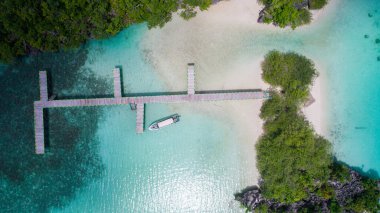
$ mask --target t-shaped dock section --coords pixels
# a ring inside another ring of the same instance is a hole
[[[188,86],[187,95],[186,93],[171,95],[142,96],[134,97],[123,97],[122,92],[120,76],[120,69],[116,67],[113,71],[114,83],[114,97],[110,98],[77,99],[63,100],[48,100],[48,93],[47,76],[46,71],[39,71],[40,95],[40,100],[34,102],[35,143],[35,150],[36,154],[42,154],[45,152],[44,137],[44,124],[43,109],[48,108],[86,106],[97,106],[120,105],[131,105],[136,106],[136,133],[143,133],[144,129],[144,110],[146,104],[157,103],[184,103],[189,102],[212,101],[237,100],[258,99],[269,98],[269,93],[260,89],[242,90],[235,91],[233,90],[229,91],[211,92],[204,91],[199,93],[195,93],[195,73],[194,64],[188,64]]]

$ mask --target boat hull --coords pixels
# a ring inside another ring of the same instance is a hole
[[[154,122],[150,125],[148,129],[151,131],[156,131],[162,128],[173,124],[179,122],[180,115],[176,114],[174,114],[169,116],[158,120]]]

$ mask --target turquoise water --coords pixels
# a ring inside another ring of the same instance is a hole
[[[121,106],[104,108],[104,113],[99,122],[96,138],[100,141],[100,155],[105,166],[102,178],[94,180],[85,189],[80,191],[75,199],[65,209],[57,209],[53,211],[76,212],[85,209],[89,212],[116,212],[120,211],[143,212],[218,211],[222,209],[229,211],[236,211],[240,208],[233,200],[233,194],[251,183],[246,176],[252,174],[246,168],[250,166],[249,159],[243,158],[253,149],[253,145],[239,144],[234,126],[227,124],[225,117],[217,117],[193,109],[208,105],[201,103],[197,104],[152,104],[146,105],[145,118],[146,125],[169,114],[180,113],[182,122],[158,132],[147,131],[139,136],[135,132],[135,112],[130,110],[129,106]],[[112,79],[112,68],[116,65],[122,66],[123,76],[124,92],[128,94],[167,91],[155,72],[152,64],[145,57],[149,52],[141,51],[138,45],[147,29],[145,25],[136,25],[122,32],[112,39],[101,41],[91,41],[86,48],[89,52],[87,60],[84,67],[101,77]],[[185,87],[186,79],[183,80]]]
[[[86,49],[89,51],[87,60],[84,66],[90,69],[97,75],[112,80],[113,76],[112,71],[113,67],[117,66],[121,66],[123,79],[122,80],[124,88],[124,93],[144,93],[165,91],[163,89],[162,83],[157,79],[158,77],[154,71],[152,64],[145,60],[145,54],[150,54],[139,49],[139,43],[147,29],[145,25],[135,25],[123,31],[113,38],[106,40],[89,42]]]
[[[92,212],[106,212],[124,210],[143,212],[171,212],[186,211],[196,212],[200,210],[211,211],[227,208],[233,197],[231,193],[235,187],[241,187],[240,181],[242,172],[239,156],[239,149],[233,142],[233,134],[224,126],[218,124],[218,119],[204,120],[205,115],[194,114],[191,110],[179,111],[183,122],[170,128],[159,132],[146,132],[145,134],[136,136],[134,132],[134,123],[135,115],[126,107],[115,107],[107,112],[107,118],[99,128],[97,135],[102,142],[101,153],[103,161],[107,166],[105,170],[105,176],[100,180],[93,183],[70,204],[63,212],[75,212],[83,208]],[[147,108],[146,120],[150,121],[171,113],[165,105],[152,105]],[[185,125],[195,127],[191,132]],[[199,120],[205,121],[200,127]],[[105,126],[112,123],[113,127]]]
[[[244,48],[242,55],[248,55],[250,51],[260,55],[272,49],[276,49],[284,51],[295,51],[305,55],[313,60],[323,68],[322,72],[326,79],[325,91],[327,96],[325,113],[327,114],[328,132],[326,136],[334,145],[334,150],[338,159],[352,166],[361,168],[364,172],[372,170],[378,173],[380,172],[380,90],[379,82],[380,78],[380,42],[376,43],[376,39],[380,39],[380,1],[375,0],[353,1],[342,1],[338,4],[339,9],[333,14],[329,14],[327,19],[310,30],[292,32],[270,33],[265,33],[254,38],[248,37],[244,44],[248,44],[250,48]]]
[[[82,109],[48,111],[51,115],[51,132],[63,137],[59,143],[52,138],[51,153],[38,161],[35,165],[53,164],[49,158],[59,151],[54,148],[73,139],[81,145],[90,144],[88,149],[79,149],[73,158],[69,152],[68,160],[75,160],[79,165],[70,165],[75,171],[66,170],[60,174],[59,168],[51,172],[59,187],[50,190],[62,190],[63,202],[51,202],[43,208],[48,209],[53,206],[52,212],[135,212],[238,212],[240,207],[233,200],[233,194],[250,184],[252,162],[248,157],[254,145],[238,142],[243,130],[236,129],[222,114],[210,114],[200,109],[210,103],[197,104],[153,104],[146,107],[146,124],[172,113],[181,113],[182,122],[158,132],[146,132],[141,135],[135,134],[135,113],[126,106],[102,107],[81,113]],[[238,52],[233,52],[235,56],[224,60],[256,59],[261,57],[269,50],[295,51],[304,54],[323,67],[321,71],[326,77],[327,107],[325,112],[328,116],[328,138],[332,141],[338,159],[367,171],[372,170],[380,172],[380,85],[380,63],[377,59],[380,55],[380,45],[374,41],[380,37],[380,2],[376,0],[353,0],[340,3],[339,8],[322,23],[309,30],[262,32],[236,35]],[[167,91],[168,86],[160,79],[155,67],[155,62],[149,60],[151,52],[142,49],[140,43],[149,29],[143,24],[130,27],[112,38],[100,41],[92,41],[84,47],[87,56],[49,56],[52,60],[50,69],[57,70],[52,76],[56,86],[55,91],[60,94],[111,95],[112,87],[112,68],[116,65],[122,66],[124,94]],[[31,57],[33,63],[25,60],[8,72],[6,66],[0,66],[0,78],[24,71],[42,69],[47,60]],[[26,107],[24,120],[33,120],[27,108],[37,96],[36,79],[34,84],[24,88],[33,94],[21,93],[16,97],[29,96],[22,99]],[[29,74],[19,80],[14,80],[10,87],[17,91],[19,82],[26,82],[36,74]],[[34,183],[39,181],[35,176],[24,179],[31,182],[22,192],[35,191]],[[25,138],[32,137],[32,121],[25,128]],[[1,149],[12,149],[3,142],[14,138],[8,136],[1,139]],[[9,190],[7,182],[0,179],[0,189]],[[28,206],[29,199],[25,198],[18,208]],[[70,184],[74,185],[69,192],[64,191]],[[225,105],[221,103],[218,107],[222,113]],[[2,116],[2,125],[10,118]],[[46,197],[34,201],[43,203]],[[77,65],[71,65],[71,61],[79,61]],[[18,196],[17,191],[6,192]],[[89,150],[92,154],[80,156]],[[46,182],[46,187],[51,187],[51,182]],[[80,79],[76,79],[76,73],[80,73]],[[31,145],[26,151],[33,152]],[[60,155],[65,156],[66,149]]]
[[[380,57],[380,42],[376,43],[376,39],[380,39],[380,2],[373,0],[365,3],[364,5],[362,1],[349,1],[342,5],[342,17],[338,18],[334,24],[341,27],[334,30],[331,35],[331,44],[335,44],[332,49],[334,54],[341,55],[327,61],[329,66],[333,70],[329,72],[329,77],[331,87],[329,95],[330,105],[331,109],[330,114],[331,124],[330,129],[337,131],[338,136],[335,141],[336,145],[336,150],[339,158],[353,166],[362,167],[364,171],[372,169],[380,173],[380,88],[379,84],[380,76]],[[369,36],[366,40],[364,37],[365,34]]]
[[[199,211],[224,212],[233,212],[238,210],[236,203],[231,202],[233,193],[246,186],[244,168],[245,160],[240,157],[245,147],[238,145],[231,126],[225,125],[223,121],[192,110],[193,106],[147,105],[146,124],[173,112],[181,112],[184,122],[159,132],[148,132],[138,136],[134,132],[134,114],[125,107],[116,107],[108,109],[99,127],[97,136],[101,142],[101,156],[106,167],[104,177],[100,180],[95,181],[87,188],[79,193],[76,198],[63,212],[75,212],[84,208],[93,212],[117,211],[121,209],[144,212],[194,212]],[[257,57],[272,49],[277,49],[285,51],[292,50],[307,55],[325,68],[327,79],[327,96],[329,124],[327,137],[333,142],[338,159],[351,165],[361,167],[365,171],[372,169],[380,172],[380,133],[378,125],[380,121],[380,114],[378,110],[380,103],[380,86],[375,82],[380,79],[379,44],[375,45],[375,39],[380,37],[379,23],[380,15],[374,8],[380,8],[379,2],[369,0],[364,3],[360,1],[343,2],[336,14],[330,15],[326,23],[309,31],[281,32],[267,33],[241,37],[239,57]],[[86,66],[99,75],[111,77],[110,68],[116,65],[123,65],[123,79],[126,93],[132,93],[165,91],[165,87],[156,75],[153,62],[147,60],[147,52],[142,51],[138,45],[147,30],[144,25],[139,25],[124,31],[114,38],[104,41],[91,42],[88,48],[90,52]],[[369,35],[368,39],[363,38],[365,34]],[[368,17],[368,12],[374,16]]]

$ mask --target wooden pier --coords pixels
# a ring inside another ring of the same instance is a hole
[[[143,133],[144,129],[144,103],[139,103],[137,104],[136,115],[136,133]]]
[[[40,92],[40,100],[42,101],[46,101],[48,100],[47,83],[47,75],[46,71],[41,71],[40,73],[39,71],[39,76]]]
[[[44,130],[43,111],[43,107],[38,106],[37,107],[35,103],[34,110],[34,116],[35,134],[35,150],[36,154],[43,154],[44,152]]]
[[[188,88],[187,92],[188,90],[188,95],[194,95],[195,93],[195,73],[194,64],[190,64],[192,63],[188,64]]]
[[[115,68],[113,71],[114,81],[114,94],[115,98],[121,98],[122,96],[121,80],[120,77],[120,70],[119,68]]]
[[[67,100],[48,100],[47,79],[46,71],[39,71],[40,95],[40,100],[34,102],[35,143],[35,150],[36,154],[43,154],[45,146],[44,143],[44,125],[43,108],[70,107],[97,106],[120,105],[128,105],[135,106],[136,110],[136,133],[143,133],[144,129],[144,118],[145,104],[158,103],[182,103],[189,102],[212,101],[237,100],[260,99],[269,98],[268,92],[259,89],[253,90],[231,91],[204,92],[196,93],[195,90],[195,73],[194,64],[188,64],[188,89],[187,94],[167,95],[144,96],[132,97],[122,97],[122,92],[120,76],[120,69],[116,67],[113,71],[114,83],[114,98],[75,99]]]

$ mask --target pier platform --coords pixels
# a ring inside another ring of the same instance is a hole
[[[113,71],[114,83],[114,97],[112,98],[75,99],[65,100],[48,100],[48,93],[47,76],[46,71],[39,71],[40,95],[40,100],[34,102],[34,113],[35,135],[35,154],[43,154],[45,151],[44,136],[44,124],[43,109],[47,108],[68,107],[100,106],[119,105],[130,105],[136,107],[136,133],[143,133],[144,129],[144,113],[146,104],[161,103],[179,103],[213,101],[239,100],[260,99],[264,99],[269,98],[269,92],[258,89],[232,91],[215,91],[211,92],[203,91],[195,94],[195,71],[194,64],[188,64],[188,91],[183,94],[169,95],[142,96],[134,97],[123,97],[122,92],[120,74],[120,69],[116,67]]]

